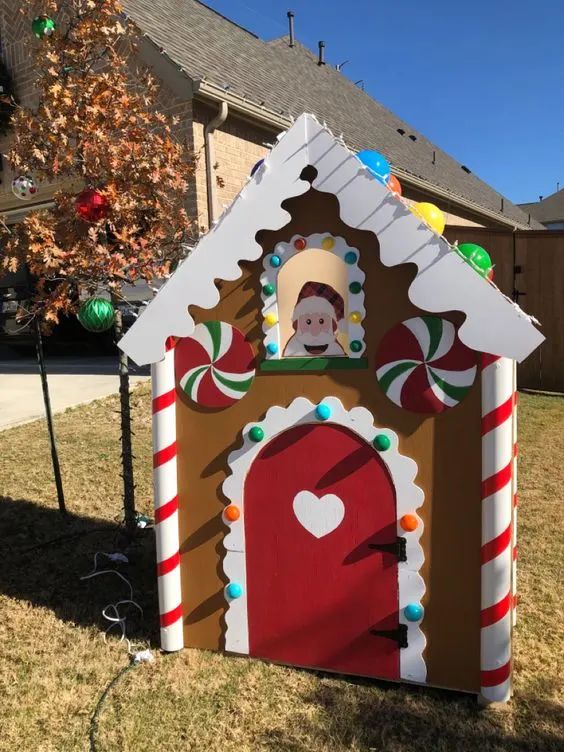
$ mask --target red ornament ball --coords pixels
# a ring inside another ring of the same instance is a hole
[[[300,251],[305,249],[307,245],[307,241],[304,238],[300,237],[301,238],[297,238],[294,242],[294,246],[296,250]]]
[[[75,201],[75,206],[78,216],[85,221],[91,223],[95,223],[106,218],[109,212],[109,203],[105,196],[99,191],[95,189],[89,188],[82,191],[77,197]]]

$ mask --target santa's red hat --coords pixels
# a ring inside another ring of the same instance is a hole
[[[327,284],[313,281],[308,281],[303,286],[300,291],[296,305],[293,313],[292,320],[295,321],[302,315],[324,313],[328,315],[336,322],[341,321],[344,317],[344,302],[343,298],[334,288]]]

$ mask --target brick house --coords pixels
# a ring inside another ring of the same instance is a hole
[[[162,83],[161,110],[180,116],[183,136],[200,158],[187,207],[199,226],[204,228],[241,189],[253,164],[262,157],[279,132],[289,127],[293,119],[305,111],[313,113],[336,133],[341,133],[350,149],[375,149],[387,155],[408,199],[433,201],[447,214],[448,225],[464,224],[497,228],[542,229],[542,225],[489,186],[351,82],[348,78],[288,35],[266,42],[197,0],[124,0],[125,11],[141,32],[137,63],[149,67]],[[13,78],[17,96],[22,104],[28,104],[33,96],[33,69],[27,51],[29,32],[18,12],[17,0],[0,0],[0,37],[2,58]],[[0,208],[13,222],[32,206],[14,199],[10,189],[11,176],[5,169],[0,191]],[[54,187],[42,186],[39,198],[43,204],[50,200]],[[7,151],[8,138],[0,140],[0,151]]]

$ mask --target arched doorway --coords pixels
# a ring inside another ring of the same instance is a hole
[[[299,424],[282,432],[261,448],[251,465],[244,484],[244,519],[249,655],[279,662],[356,674],[394,679],[400,678],[400,646],[393,636],[399,629],[398,582],[398,557],[393,548],[397,540],[396,491],[389,471],[376,450],[349,428],[337,424]]]

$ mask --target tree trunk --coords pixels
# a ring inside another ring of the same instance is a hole
[[[49,390],[43,350],[43,346],[40,323],[36,315],[34,322],[37,359],[40,373],[46,417],[49,435],[52,460],[59,510],[63,516],[67,515],[62,481],[55,436],[51,407]]]
[[[132,535],[136,532],[135,492],[133,465],[130,395],[128,357],[123,351],[119,350],[119,384],[121,431],[121,444],[124,518],[127,532]],[[123,324],[122,313],[114,300],[116,311],[114,329],[117,343],[121,339],[123,332]]]

